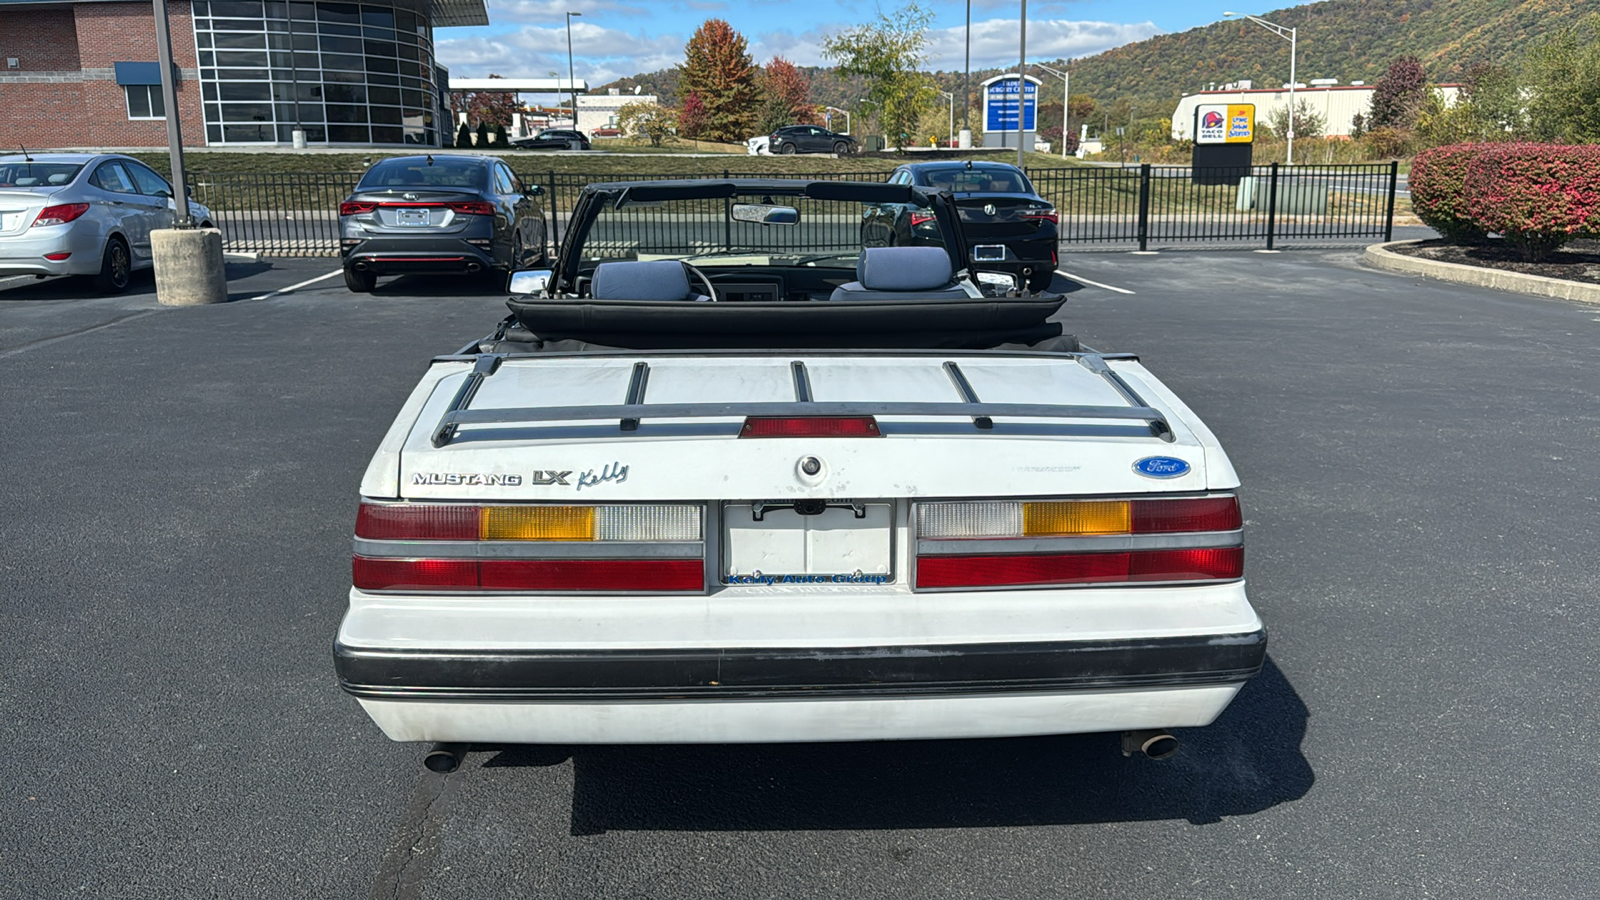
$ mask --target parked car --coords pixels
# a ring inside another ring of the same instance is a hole
[[[0,276],[21,274],[93,276],[96,289],[110,294],[127,289],[134,271],[152,267],[151,230],[172,227],[176,206],[170,182],[133,157],[117,154],[32,153],[0,156]],[[205,206],[190,200],[190,214],[201,226],[212,227],[212,215]]]
[[[831,153],[842,155],[859,152],[860,143],[848,134],[842,134],[814,125],[794,125],[779,128],[768,137],[769,152],[781,154],[810,153]]]
[[[532,136],[513,140],[511,144],[519,149],[532,150],[591,150],[590,138],[580,131],[564,129],[545,129]]]
[[[512,275],[511,315],[453,354],[434,357],[360,480],[348,606],[333,648],[337,680],[392,741],[438,742],[424,763],[449,772],[469,744],[718,743],[964,738],[1120,731],[1122,752],[1164,757],[1177,749],[1169,728],[1208,726],[1264,664],[1267,633],[1246,595],[1238,475],[1212,433],[1135,355],[1087,350],[1060,326],[1061,295],[1015,295],[971,274],[952,194],[908,184],[760,179],[596,183],[583,188],[552,268]],[[860,247],[854,221],[864,203],[915,206],[943,226],[943,246]]]
[[[539,264],[546,259],[547,228],[541,203],[542,187],[523,183],[502,159],[456,154],[387,158],[373,165],[339,207],[341,244],[345,282],[352,291],[371,292],[379,275],[433,272],[504,271]]]
[[[763,135],[749,138],[745,143],[748,155],[769,155],[771,152],[770,136]]]
[[[972,264],[978,269],[1015,273],[1033,291],[1044,291],[1050,286],[1058,260],[1059,224],[1057,209],[1038,194],[1025,174],[1014,165],[994,162],[960,162],[944,161],[910,163],[898,167],[887,181],[953,193]],[[865,212],[862,225],[864,243],[870,246],[944,245],[937,221],[903,204],[881,204]]]

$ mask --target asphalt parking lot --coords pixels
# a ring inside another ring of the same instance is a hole
[[[88,299],[70,281],[0,282],[0,392],[10,425],[0,447],[0,587],[0,731],[12,766],[0,785],[0,897],[715,897],[1470,898],[1591,896],[1600,854],[1596,701],[1600,688],[1600,484],[1593,447],[1600,432],[1600,308],[1430,282],[1362,269],[1347,250],[1070,254],[1062,267],[1079,277],[1062,317],[1089,345],[1137,352],[1218,434],[1244,480],[1250,593],[1273,633],[1268,666],[1213,727],[1179,732],[1184,748],[1169,762],[1121,758],[1113,736],[843,745],[487,749],[450,777],[425,772],[418,748],[388,743],[334,683],[330,646],[345,600],[356,486],[373,448],[428,359],[486,333],[505,310],[496,283],[410,276],[355,296],[336,277],[277,292],[336,271],[330,260],[279,261],[230,269],[232,304],[183,310],[157,307],[146,273],[128,296]]]

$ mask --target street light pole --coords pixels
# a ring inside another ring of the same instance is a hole
[[[1062,147],[1062,158],[1067,159],[1066,138],[1070,125],[1068,108],[1069,104],[1069,89],[1070,85],[1069,72],[1065,70],[1058,70],[1043,64],[1034,64],[1048,73],[1063,77],[1063,102]]]
[[[955,136],[953,122],[953,115],[954,97],[953,93],[939,91],[940,94],[946,97],[949,101],[950,106],[949,113],[949,144],[953,147],[955,143]]]
[[[1241,17],[1252,21],[1291,43],[1291,66],[1288,97],[1289,112],[1287,120],[1287,134],[1286,165],[1293,165],[1294,128],[1297,48],[1297,27],[1286,28],[1253,15],[1224,12],[1224,17]]]
[[[971,33],[971,0],[967,0],[966,7],[966,35],[965,66],[963,82],[963,131],[968,130],[970,126],[969,120],[970,100],[970,55]]]
[[[850,125],[851,119],[851,115],[849,111],[841,108],[825,106],[826,110],[839,112],[843,114],[846,119],[844,133],[851,134],[851,129]]]
[[[569,62],[569,88],[571,104],[572,129],[577,130],[576,92],[573,62],[573,56],[571,30],[571,18],[575,16],[582,16],[581,12],[567,11],[566,16],[566,26]]]
[[[1027,0],[1021,0],[1019,23],[1019,61],[1018,90],[1018,130],[1017,167],[1021,170],[1024,166],[1025,111],[1026,103],[1026,12]]]
[[[173,63],[168,17],[167,0],[154,0],[154,18],[163,102],[164,106],[174,193],[174,226],[178,228],[191,228],[196,224],[190,212],[177,98],[175,91],[176,70]]]

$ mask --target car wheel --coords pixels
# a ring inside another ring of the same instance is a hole
[[[780,153],[784,155],[794,155],[797,151],[796,145],[789,143],[782,145],[780,148]]]
[[[102,293],[121,293],[127,289],[131,281],[131,258],[128,247],[124,240],[117,236],[112,236],[107,242],[103,252],[101,270],[94,278],[95,288]]]
[[[359,270],[347,265],[343,270],[345,283],[351,291],[359,293],[369,293],[374,290],[376,283],[376,274],[369,270]]]
[[[833,144],[833,151],[836,155],[841,156],[847,155],[849,152],[849,146],[846,142],[840,141]]]
[[[1036,270],[1028,276],[1027,286],[1029,290],[1035,293],[1041,293],[1049,290],[1054,278],[1054,271],[1049,269]]]

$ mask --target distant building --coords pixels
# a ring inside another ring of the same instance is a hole
[[[290,144],[297,129],[311,145],[438,145],[450,139],[444,89],[447,74],[433,60],[435,27],[489,24],[484,0],[370,0],[361,3],[296,0],[168,0],[178,105],[186,144],[210,146]],[[151,3],[115,0],[0,0],[0,147],[165,147],[167,136]]]
[[[657,95],[625,93],[616,88],[610,88],[607,94],[579,94],[577,98],[577,120],[576,129],[592,135],[594,131],[617,129],[620,109],[629,103],[658,103]]]
[[[1325,118],[1325,135],[1295,135],[1304,138],[1322,136],[1348,137],[1353,133],[1355,115],[1369,116],[1374,87],[1363,82],[1340,85],[1337,79],[1315,79],[1308,83],[1295,85],[1294,102]],[[1275,111],[1287,109],[1289,100],[1288,85],[1269,89],[1255,89],[1251,81],[1244,80],[1217,88],[1184,96],[1179,102],[1172,116],[1172,136],[1174,140],[1192,139],[1196,105],[1223,103],[1251,103],[1255,105],[1257,122],[1265,124],[1270,121]],[[1447,105],[1453,105],[1459,96],[1461,86],[1457,84],[1436,85]]]

